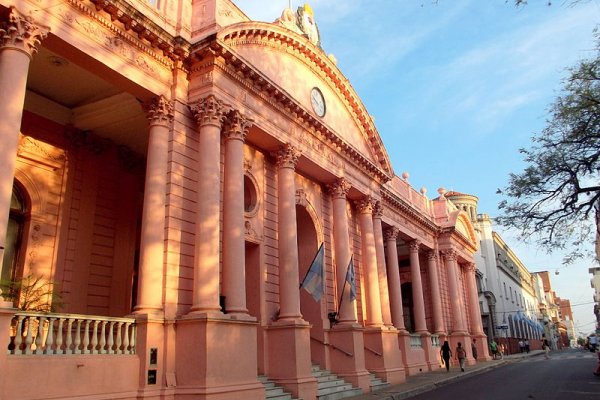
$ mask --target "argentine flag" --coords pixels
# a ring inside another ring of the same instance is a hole
[[[348,267],[347,273],[346,276],[346,281],[350,286],[350,299],[351,301],[356,299],[356,288],[355,273],[353,263],[353,258],[351,257]]]
[[[324,247],[322,243],[317,253],[313,260],[311,265],[303,281],[300,286],[300,288],[304,288],[307,292],[311,294],[315,301],[319,302],[323,293],[324,288]]]

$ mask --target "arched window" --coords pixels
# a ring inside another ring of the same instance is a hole
[[[10,206],[10,210],[5,247],[2,263],[1,278],[4,281],[10,281],[17,278],[17,269],[24,224],[26,219],[26,215],[27,209],[24,198],[18,186],[14,185],[13,188]]]

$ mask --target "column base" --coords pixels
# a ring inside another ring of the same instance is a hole
[[[139,385],[141,391],[149,390],[154,391],[165,386],[165,366],[163,362],[165,351],[165,337],[164,318],[162,313],[145,313],[140,310],[132,315],[136,320],[136,351],[140,360]],[[151,370],[156,377],[156,383],[152,384],[148,384],[148,375]],[[156,352],[156,356],[151,361],[151,350]]]
[[[470,335],[466,332],[456,331],[458,332],[452,332],[446,340],[448,340],[452,351],[453,356],[452,360],[458,365],[458,361],[454,360],[456,356],[455,355],[458,342],[461,342],[461,345],[464,347],[467,354],[467,364],[469,365],[475,363],[471,355],[470,347],[471,340]]]
[[[488,361],[492,360],[492,356],[490,355],[488,342],[487,337],[484,333],[476,333],[471,336],[471,339],[476,339],[476,345],[478,356],[476,361]]]
[[[177,372],[176,397],[183,399],[222,400],[236,398],[263,400],[265,395],[264,386],[257,380],[257,323],[251,320],[238,320],[225,315],[189,314],[177,320],[176,368]]]
[[[353,385],[353,386],[362,389],[365,394],[370,391],[370,378],[369,373],[365,367],[365,354],[363,334],[364,334],[364,328],[357,324],[341,324],[333,326],[328,332],[329,336],[331,370],[337,375]]]
[[[434,347],[431,338],[431,334],[428,332],[420,332],[421,340],[421,345],[423,349],[426,363],[428,371],[435,371],[441,367],[440,362],[439,347]]]
[[[391,329],[384,327],[370,327],[365,329],[364,333],[365,353],[365,364],[368,371],[391,384],[397,384],[405,382],[406,377],[398,342],[398,332],[395,328]]]
[[[429,370],[429,367],[426,358],[425,352],[422,346],[416,347],[411,346],[411,335],[408,331],[404,330],[398,333],[399,348],[401,352],[403,364],[405,368],[405,374],[408,376],[413,376]]]
[[[268,347],[268,377],[292,393],[294,397],[306,399],[315,399],[317,395],[317,381],[311,370],[312,364],[310,354],[310,331],[311,327],[305,320],[298,320],[288,321],[278,321],[267,327]]]

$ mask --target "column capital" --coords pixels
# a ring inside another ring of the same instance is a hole
[[[11,48],[26,53],[31,59],[37,51],[38,47],[43,39],[45,39],[50,29],[35,23],[32,17],[23,15],[13,7],[10,7],[9,18],[7,22],[0,22],[0,48]]]
[[[437,260],[438,256],[437,255],[437,251],[433,250],[430,250],[426,252],[427,259],[430,260]]]
[[[224,128],[225,140],[239,140],[244,142],[247,134],[252,125],[253,120],[244,116],[237,110],[231,110],[227,115],[225,121]]]
[[[276,163],[278,168],[288,168],[295,169],[296,165],[301,153],[297,148],[288,143],[280,148],[275,155],[277,159]]]
[[[225,115],[229,106],[211,94],[204,98],[199,100],[197,103],[191,106],[191,110],[199,126],[210,125],[221,127],[224,121]]]
[[[477,270],[476,265],[474,262],[468,262],[464,264],[464,269],[468,272],[476,273]]]
[[[383,216],[383,207],[380,200],[379,202],[379,200],[375,202],[373,210],[373,217],[381,219]]]
[[[398,236],[399,230],[397,227],[393,226],[384,230],[384,237],[386,240],[387,241],[392,241],[390,240],[396,241]]]
[[[362,214],[372,214],[374,209],[375,204],[375,200],[370,196],[367,195],[361,199],[354,202],[359,213]]]
[[[333,198],[341,198],[346,199],[348,193],[352,185],[344,178],[339,178],[334,182],[328,185],[327,184],[327,189]]]
[[[457,254],[456,250],[452,249],[447,249],[449,250],[444,250],[442,253],[447,260],[450,261],[456,261],[457,259]]]
[[[146,113],[147,119],[149,120],[150,126],[157,125],[165,126],[166,127],[170,127],[174,117],[174,112],[173,103],[168,100],[163,96],[159,96],[154,98],[143,104],[143,108]]]
[[[408,243],[409,245],[409,249],[411,253],[418,253],[421,246],[421,242],[418,240],[413,240]]]

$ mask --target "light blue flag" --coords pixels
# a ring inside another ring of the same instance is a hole
[[[324,290],[324,247],[322,243],[317,253],[313,260],[311,265],[300,287],[305,289],[309,293],[311,294],[315,301],[319,302]]]
[[[346,277],[346,281],[350,286],[350,299],[351,301],[356,299],[356,288],[355,273],[353,263],[353,257],[351,257],[351,259],[349,263],[347,272]]]

